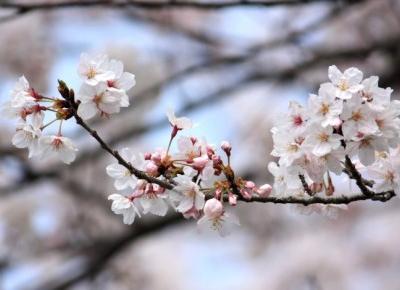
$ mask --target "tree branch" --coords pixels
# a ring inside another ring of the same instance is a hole
[[[357,184],[362,192],[361,195],[330,197],[321,197],[317,196],[307,197],[306,198],[293,196],[285,197],[259,197],[255,196],[250,199],[244,199],[239,193],[238,199],[243,201],[250,202],[275,203],[283,203],[281,204],[291,203],[307,205],[319,203],[322,204],[347,204],[354,201],[365,200],[388,201],[395,195],[394,191],[375,193],[367,188],[359,172],[355,168],[348,156],[346,156],[346,169],[350,171]],[[82,127],[99,143],[101,147],[111,155],[123,166],[139,179],[143,179],[151,183],[155,183],[169,190],[174,190],[174,185],[171,183],[148,175],[144,172],[139,170],[123,159],[117,150],[113,150],[98,134],[97,132],[89,127],[78,114],[77,111],[79,104],[74,101],[74,92],[67,87],[62,81],[59,81],[59,89],[60,93],[69,104],[73,116],[78,124]],[[209,198],[213,198],[213,194],[206,197]],[[224,199],[229,198],[225,196]],[[232,172],[232,178],[234,176]]]
[[[207,10],[222,9],[232,7],[268,7],[286,5],[299,5],[317,2],[327,2],[323,0],[274,0],[252,1],[243,0],[221,1],[184,1],[180,0],[160,1],[146,1],[142,0],[124,1],[97,0],[87,1],[79,1],[75,0],[75,1],[27,3],[0,2],[0,8],[15,9],[20,13],[24,13],[39,10],[53,10],[65,8],[105,7],[123,8],[128,6],[145,9],[153,9],[188,8]],[[334,0],[333,1],[339,2],[356,3],[364,1],[362,0]]]

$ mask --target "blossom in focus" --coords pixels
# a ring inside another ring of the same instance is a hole
[[[337,100],[334,95],[334,91],[335,89],[333,85],[329,83],[324,83],[326,84],[322,84],[319,90],[318,95],[311,94],[308,101],[308,105],[310,109],[314,121],[320,122],[322,127],[333,126],[337,124],[339,120],[340,122],[339,115],[342,113],[343,103],[341,100]]]
[[[123,220],[124,224],[131,225],[134,221],[137,214],[140,218],[140,213],[138,209],[134,203],[131,199],[123,195],[117,193],[109,195],[108,200],[112,200],[111,210],[116,214],[123,215]]]
[[[69,164],[75,160],[76,154],[78,150],[69,138],[57,135],[50,136],[42,136],[39,141],[39,145],[42,151],[43,156],[55,156],[63,162]]]
[[[12,139],[12,143],[15,147],[20,148],[28,148],[29,150],[29,158],[36,156],[40,154],[39,139],[40,138],[42,133],[41,130],[36,128],[29,124],[21,123],[17,126],[16,132]]]
[[[109,60],[107,55],[101,54],[94,55],[90,55],[86,53],[82,53],[80,57],[80,61],[78,67],[78,73],[81,78],[89,85],[95,86],[101,82],[105,82],[109,79],[113,79],[115,77],[115,73],[109,69]]]
[[[29,83],[25,77],[26,76],[21,76],[15,85],[11,93],[11,97],[10,104],[11,102],[11,107],[16,108],[20,108],[29,105],[34,105],[36,100],[34,90],[30,87]]]
[[[118,163],[112,163],[106,167],[106,171],[109,176],[115,179],[114,185],[117,190],[121,190],[125,189],[129,187],[133,189],[136,187],[138,179],[124,166]],[[143,155],[139,154],[135,154],[131,149],[127,148],[123,148],[120,153],[122,158],[131,164],[136,168],[143,171],[145,163]]]
[[[313,154],[320,157],[325,155],[338,148],[342,145],[340,141],[344,138],[338,134],[333,133],[333,127],[323,127],[316,125],[315,127],[310,129],[310,132],[305,141],[305,145],[310,147]]]
[[[178,175],[174,180],[178,185],[173,189],[176,191],[171,192],[174,201],[179,203],[177,207],[176,206],[177,211],[184,213],[188,211],[193,207],[198,210],[200,210],[203,208],[205,201],[205,197],[204,193],[200,191],[200,189],[198,185],[192,181],[192,177],[185,175]]]
[[[185,117],[176,117],[175,112],[171,109],[170,108],[167,112],[167,116],[170,123],[173,128],[173,136],[174,138],[177,133],[177,131],[187,129],[189,129],[193,127],[192,121],[189,118]]]
[[[353,68],[346,69],[343,73],[334,65],[329,67],[328,72],[328,76],[331,81],[336,88],[335,93],[335,97],[345,100],[352,98],[353,94],[359,92],[363,87],[361,83],[363,77],[363,73],[358,69],[353,67]]]
[[[107,116],[114,113],[118,113],[121,107],[124,103],[123,99],[124,95],[121,91],[117,90],[108,90],[106,83],[100,83],[94,86],[83,84],[79,91],[77,99],[81,101],[81,103],[78,108],[78,113],[84,120],[89,119],[93,117],[98,113],[102,115]]]

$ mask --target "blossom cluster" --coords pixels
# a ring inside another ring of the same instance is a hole
[[[398,193],[399,177],[396,169],[400,127],[400,102],[395,100],[391,101],[392,89],[378,87],[378,77],[374,76],[363,79],[363,74],[358,68],[350,68],[342,72],[335,66],[330,66],[328,72],[330,82],[321,84],[317,95],[311,94],[305,107],[296,102],[290,102],[288,114],[271,129],[273,135],[274,147],[272,155],[279,158],[278,163],[271,162],[268,167],[275,180],[273,187],[275,195],[297,195],[301,196],[319,194],[330,196],[334,194],[335,189],[331,177],[332,173],[340,176],[346,169],[346,159],[356,161],[360,170],[365,169],[373,173],[373,177],[378,177],[373,187],[379,191],[393,190]],[[321,210],[316,206],[316,211]]]
[[[26,78],[23,76],[20,77],[11,93],[11,99],[2,106],[2,111],[3,115],[9,118],[17,120],[16,132],[12,139],[12,144],[18,148],[27,148],[29,151],[29,158],[34,157],[56,156],[65,163],[68,164],[74,160],[77,149],[71,140],[61,134],[63,120],[70,118],[70,113],[65,109],[63,100],[50,97],[46,97],[36,92],[30,85]],[[44,129],[59,120],[58,134],[44,135]],[[54,119],[45,124],[45,112],[49,112],[55,115]]]
[[[118,161],[107,166],[105,171],[114,181],[115,192],[107,198],[112,201],[111,208],[114,213],[121,215],[125,224],[133,224],[136,218],[146,214],[165,216],[171,207],[186,218],[194,218],[200,227],[212,229],[223,235],[240,223],[230,210],[240,200],[285,201],[286,196],[300,198],[300,204],[316,195],[327,197],[336,195],[332,175],[346,174],[353,179],[355,174],[361,179],[360,171],[364,171],[367,176],[374,179],[365,185],[378,192],[394,191],[399,194],[398,156],[400,121],[400,102],[391,100],[392,89],[378,87],[378,77],[374,76],[363,79],[363,73],[356,68],[349,68],[342,73],[336,66],[330,66],[328,73],[330,82],[321,84],[317,95],[311,94],[305,107],[295,101],[290,103],[288,112],[271,131],[274,143],[272,155],[279,158],[277,162],[271,162],[267,167],[274,177],[274,185],[265,184],[258,187],[253,181],[237,177],[231,165],[232,148],[229,142],[223,141],[219,148],[200,138],[179,134],[193,127],[192,121],[185,117],[177,117],[173,111],[167,111],[167,117],[172,129],[166,147],[145,153],[138,153],[128,147],[118,151],[106,149]],[[108,117],[129,105],[128,91],[135,85],[135,75],[124,71],[123,63],[109,58],[105,55],[94,55],[82,54],[77,72],[83,81],[77,95],[60,80],[59,92],[63,98],[44,96],[34,90],[24,76],[19,79],[11,93],[11,99],[3,107],[4,114],[19,121],[12,142],[17,148],[28,148],[30,157],[55,155],[64,162],[70,164],[75,158],[77,149],[71,140],[62,134],[62,123],[73,118],[106,148],[105,142],[89,128],[85,121],[95,116]],[[321,213],[335,216],[337,205],[316,203],[307,207],[297,206],[302,213]],[[55,122],[59,123],[57,134],[44,134],[44,130]],[[45,113],[52,114],[55,118],[46,123]]]
[[[228,205],[233,206],[237,205],[238,194],[243,198],[250,198],[255,195],[267,197],[273,188],[267,184],[257,188],[255,184],[251,181],[241,179],[235,180],[235,186],[239,194],[232,192],[232,185],[223,177],[231,172],[230,164],[231,146],[227,141],[222,142],[221,147],[222,152],[226,155],[227,163],[223,161],[224,157],[217,153],[216,147],[201,139],[191,136],[182,136],[176,138],[179,131],[192,128],[192,122],[186,117],[177,118],[171,110],[167,115],[171,126],[171,134],[169,143],[167,148],[143,154],[134,153],[128,148],[121,149],[121,156],[136,168],[144,172],[149,176],[168,181],[175,185],[172,190],[167,190],[159,185],[138,178],[122,165],[117,163],[110,164],[106,169],[109,176],[114,179],[114,186],[119,192],[110,195],[109,199],[113,201],[112,210],[117,214],[122,214],[124,223],[129,224],[133,223],[136,216],[149,213],[161,216],[166,215],[169,204],[184,217],[198,219],[199,226],[218,231],[222,235],[227,234],[232,226],[240,224],[235,216],[226,209]],[[171,153],[171,143],[177,139],[177,153]],[[224,196],[228,196],[228,203],[224,204]]]
[[[44,157],[55,156],[68,165],[75,160],[77,148],[70,139],[62,135],[62,123],[72,117],[72,109],[66,101],[57,97],[44,96],[31,87],[27,79],[22,75],[15,85],[11,93],[11,99],[2,106],[2,111],[5,116],[17,120],[16,132],[12,140],[13,145],[19,148],[28,148],[30,157]],[[78,112],[82,118],[89,119],[98,113],[104,117],[120,111],[120,107],[125,107],[129,105],[129,99],[126,92],[135,85],[135,75],[123,71],[123,62],[115,60],[111,60],[105,55],[94,55],[82,54],[78,68],[78,73],[83,81],[77,97],[80,103]],[[44,135],[44,130],[57,121],[59,124],[57,134]],[[54,117],[45,124],[45,112]]]

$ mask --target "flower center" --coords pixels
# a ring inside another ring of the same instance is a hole
[[[57,138],[53,140],[52,145],[56,150],[59,150],[63,143],[61,139]]]
[[[301,116],[299,115],[297,115],[293,117],[293,124],[296,126],[301,126],[303,124],[303,120]]]
[[[290,143],[292,144],[289,144],[287,149],[289,153],[290,152],[297,152],[299,150],[299,146],[295,143]]]
[[[321,105],[319,112],[324,116],[330,111],[329,106],[328,104],[324,103],[322,104]]]
[[[349,86],[346,80],[340,80],[338,86],[338,87],[341,91],[345,91],[349,89]]]
[[[93,102],[97,104],[95,105],[100,105],[98,104],[102,102],[103,94],[99,94],[101,95],[95,95],[93,98]]]
[[[352,112],[352,116],[351,118],[352,120],[358,122],[356,121],[360,121],[363,117],[362,112],[361,114],[360,110]]]
[[[319,141],[322,143],[324,143],[328,142],[329,138],[329,135],[325,133],[320,133],[318,136]]]
[[[88,79],[93,79],[96,75],[96,70],[92,67],[90,67],[86,75]]]

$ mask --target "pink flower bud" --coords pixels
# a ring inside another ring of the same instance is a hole
[[[258,190],[257,191],[258,195],[261,197],[268,197],[272,191],[272,189],[271,185],[267,184],[263,184],[265,185],[260,186]]]
[[[146,173],[150,174],[148,175],[156,176],[158,173],[158,166],[153,162],[149,162],[148,164],[147,162],[145,169]]]
[[[228,157],[229,155],[230,157],[232,147],[231,146],[229,142],[227,141],[223,141],[221,144],[221,149],[224,150]]]
[[[242,188],[244,189],[240,190],[241,195],[242,193],[243,198],[250,200],[252,197],[252,190],[248,190],[250,189]]]
[[[144,154],[144,159],[146,160],[150,160],[152,156],[152,154],[148,152]]]
[[[200,171],[203,170],[209,161],[209,160],[207,156],[201,156],[193,159],[193,168]]]
[[[322,191],[323,187],[323,184],[321,183],[314,183],[316,182],[312,183],[310,186],[310,190],[314,193],[317,193]]]
[[[214,198],[206,201],[204,208],[204,213],[207,218],[212,219],[217,219],[223,215],[224,211],[222,203],[218,200]]]
[[[197,143],[198,139],[196,137],[192,136],[191,138],[190,136],[190,139],[193,145],[195,145]]]
[[[212,159],[212,156],[215,155],[215,151],[214,150],[210,145],[207,145],[206,148],[206,150],[208,158]]]
[[[212,155],[213,167],[215,168],[219,168],[223,163],[220,157],[221,156],[214,155],[213,157]]]
[[[233,206],[236,206],[237,202],[237,196],[235,195],[231,192],[228,193],[229,204]]]
[[[255,188],[255,183],[251,181],[246,181],[245,184],[245,188],[252,190]]]
[[[151,155],[151,159],[154,163],[159,164],[161,162],[162,158],[160,153],[158,152],[156,152]]]

